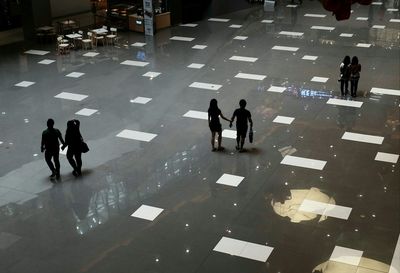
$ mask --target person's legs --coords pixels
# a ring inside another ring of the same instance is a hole
[[[74,156],[74,152],[73,151],[69,146],[68,149],[66,156],[70,164],[73,169],[73,173],[76,177],[77,173],[77,166],[75,161],[73,157]]]
[[[52,154],[51,152],[46,150],[45,153],[45,160],[52,173],[51,177],[55,177],[56,173],[56,171],[54,167],[53,163],[51,159],[52,158]]]
[[[218,150],[221,150],[222,148],[221,144],[222,142],[222,131],[219,131],[218,134]]]
[[[216,132],[212,131],[211,134],[211,139],[212,151],[215,151],[215,136]]]
[[[340,82],[340,86],[341,94],[343,97],[345,93],[344,92],[344,80],[341,79]]]
[[[75,155],[75,158],[77,166],[77,171],[78,175],[81,175],[82,162],[82,158],[81,157],[82,153],[80,151],[76,151],[74,155]]]
[[[350,81],[346,80],[344,82],[345,91],[345,95],[347,95],[349,91],[348,88],[349,82]]]
[[[60,178],[60,166],[59,155],[59,151],[57,151],[53,153],[53,158],[55,165],[56,174],[56,178]]]
[[[351,83],[350,81],[351,87],[350,85],[351,96],[355,96],[354,95],[355,82],[354,79],[351,79]]]
[[[357,77],[354,81],[354,96],[355,98],[357,94],[358,84],[359,79]]]

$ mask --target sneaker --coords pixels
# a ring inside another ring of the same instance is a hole
[[[51,172],[53,173],[48,177],[51,179],[55,179],[56,177],[56,173],[55,172]]]
[[[56,174],[56,179],[60,179],[60,173],[58,171]]]
[[[216,151],[217,149],[216,148],[212,148],[212,152]]]
[[[239,146],[235,146],[236,150],[240,150]]]
[[[221,146],[220,148],[219,146],[217,150],[219,151],[223,151],[225,148]]]
[[[76,177],[78,176],[78,174],[75,170],[71,173]]]

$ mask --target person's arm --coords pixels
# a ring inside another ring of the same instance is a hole
[[[67,146],[67,142],[63,140],[62,135],[60,131],[58,131],[58,137],[60,141],[62,144],[62,145],[61,149],[64,150]]]
[[[208,113],[208,122],[210,125],[211,121],[211,117],[209,111]]]
[[[359,64],[359,72],[361,72],[361,64]]]
[[[44,140],[44,133],[42,133],[41,144],[41,152],[43,153],[45,149]]]
[[[235,110],[230,121],[229,127],[232,127],[232,123],[234,122],[236,114],[236,110]]]
[[[229,122],[231,122],[231,120],[230,120],[224,116],[223,117],[222,111],[220,114],[221,118]]]
[[[250,128],[254,127],[253,126],[253,122],[251,117],[251,113],[249,111],[249,114],[248,119],[250,124]]]

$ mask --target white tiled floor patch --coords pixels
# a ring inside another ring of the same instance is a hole
[[[371,5],[382,5],[383,3],[384,2],[380,2],[374,1],[376,2],[372,2]]]
[[[387,11],[390,12],[397,12],[400,10],[396,8],[388,8]]]
[[[332,254],[331,253],[330,261],[333,261],[351,265],[358,266],[360,262],[361,258],[363,254],[363,251],[337,246],[335,246],[335,247]]]
[[[146,73],[141,76],[147,77],[152,79],[162,74],[158,72],[154,72],[150,71]]]
[[[222,132],[222,137],[226,138],[235,139],[236,139],[237,134],[235,130],[225,129]]]
[[[327,104],[342,106],[345,106],[359,108],[363,105],[363,102],[358,101],[354,101],[341,99],[336,99],[332,98],[327,101]]]
[[[94,109],[84,108],[82,109],[74,114],[77,114],[75,115],[90,116],[98,111],[99,110]]]
[[[314,76],[311,80],[312,82],[316,82],[325,83],[329,80],[329,78],[323,77]]]
[[[391,95],[400,96],[400,90],[393,89],[389,89],[381,88],[372,87],[370,91],[371,93],[385,95]]]
[[[386,153],[382,152],[378,152],[376,155],[375,160],[378,161],[386,162],[396,164],[399,158],[399,155],[397,154]]]
[[[361,21],[367,21],[368,19],[368,17],[357,17],[356,20]]]
[[[372,28],[377,29],[385,29],[385,25],[373,25]]]
[[[281,46],[274,46],[273,45],[272,50],[277,50],[286,51],[295,52],[300,48],[295,47]]]
[[[261,23],[271,24],[275,21],[271,20],[265,19],[267,20],[262,20]]]
[[[207,83],[197,82],[193,82],[193,83],[189,85],[189,87],[202,89],[213,90],[219,90],[222,86],[222,85]]]
[[[367,48],[371,47],[371,44],[365,43],[357,43],[356,46],[359,47]]]
[[[147,220],[152,221],[161,214],[164,209],[163,209],[156,207],[146,205],[142,205],[130,216],[133,217],[134,217]]]
[[[136,47],[142,47],[146,45],[146,43],[138,42],[133,43],[135,44],[131,44],[131,46]]]
[[[228,27],[233,28],[237,29],[242,27],[242,25],[233,24]]]
[[[216,183],[219,184],[227,185],[229,186],[236,187],[241,183],[244,178],[245,177],[233,175],[224,173],[217,181]]]
[[[206,112],[191,110],[190,110],[183,115],[184,117],[193,118],[197,119],[208,120],[208,113]]]
[[[169,39],[171,40],[179,41],[190,42],[192,41],[196,38],[188,37],[178,36],[174,36]]]
[[[208,47],[206,46],[208,45],[195,45],[191,48],[193,49],[197,49],[202,50]]]
[[[281,93],[284,92],[286,89],[286,87],[274,86],[272,86],[266,91],[271,92]]]
[[[295,36],[299,37],[304,35],[304,33],[302,32],[298,32],[284,31],[280,31],[279,33],[280,35]]]
[[[321,18],[325,18],[327,16],[324,14],[310,14],[308,13],[303,16],[308,17]]]
[[[290,125],[295,119],[296,118],[290,117],[282,116],[278,116],[272,121],[275,123],[287,124]]]
[[[400,19],[390,19],[389,22],[396,23],[400,23]]]
[[[320,30],[324,30],[331,31],[335,29],[335,27],[319,26],[312,26],[311,29]]]
[[[263,80],[268,76],[264,75],[253,74],[243,73],[237,73],[239,74],[235,75],[235,78],[247,79],[254,80]]]
[[[352,208],[331,204],[316,201],[305,199],[304,199],[300,206],[298,210],[304,212],[308,212],[325,216],[337,218],[347,220],[351,214]]]
[[[233,56],[228,59],[230,60],[236,61],[251,62],[255,62],[259,59],[257,58],[252,57],[238,56]]]
[[[318,160],[301,157],[286,155],[280,163],[285,165],[289,165],[294,166],[306,168],[319,170],[323,170],[327,162],[325,161]]]
[[[40,55],[42,56],[47,54],[51,52],[47,51],[39,50],[27,50],[29,51],[25,51],[25,54]]]
[[[55,96],[55,98],[70,100],[77,101],[81,101],[88,97],[87,95],[78,94],[74,93],[64,92],[62,92]]]
[[[350,33],[342,33],[338,36],[343,37],[345,37],[350,38],[354,36],[354,34]]]
[[[20,87],[28,87],[36,83],[34,82],[27,81],[23,81],[21,82],[20,82],[16,84],[15,85],[15,86]]]
[[[83,56],[88,57],[94,57],[100,54],[96,52],[88,52],[84,54],[83,55]]]
[[[359,142],[375,144],[382,144],[384,137],[377,136],[364,134],[355,133],[349,132],[345,132],[342,137],[342,139],[347,140]]]
[[[180,24],[180,26],[185,27],[193,27],[191,28],[196,27],[199,25],[197,24],[190,23],[186,24]]]
[[[200,69],[205,66],[203,65],[205,64],[194,63],[190,64],[189,66],[186,66],[189,68]]]
[[[152,100],[152,98],[142,97],[137,97],[134,99],[129,101],[132,103],[142,104],[146,104]]]
[[[273,248],[268,246],[239,240],[227,237],[222,237],[218,243],[213,250],[219,252],[235,256],[241,257],[258,261],[262,262],[266,262],[273,250]]]
[[[318,56],[305,55],[301,58],[304,60],[310,60],[314,61],[317,60]]]
[[[157,134],[148,133],[144,132],[131,130],[125,129],[115,136],[122,138],[130,139],[135,140],[147,142],[149,142],[157,136]]]
[[[249,37],[245,36],[236,36],[232,39],[237,40],[242,40],[242,41],[247,39]]]
[[[208,21],[215,22],[229,22],[230,20],[231,19],[219,18],[209,18]]]
[[[56,61],[54,60],[48,59],[44,59],[44,60],[37,62],[40,64],[42,64],[47,65],[52,63]]]
[[[298,6],[293,4],[289,4],[287,5],[286,6],[286,7],[291,8],[295,8]]]
[[[390,267],[390,269],[388,273],[399,273],[400,271],[400,235],[399,235],[396,246],[394,252],[392,260]]]
[[[120,64],[124,65],[133,66],[143,67],[148,65],[150,63],[146,62],[135,61],[129,60],[125,60],[127,61],[124,61]]]
[[[68,74],[67,73],[66,77],[77,78],[78,78],[84,75],[86,73],[76,72],[72,72]]]

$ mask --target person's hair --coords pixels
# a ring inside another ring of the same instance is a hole
[[[79,128],[78,125],[75,120],[69,120],[67,123],[66,135],[67,134],[71,134],[71,133],[75,134],[75,132],[79,132]]]
[[[54,127],[54,123],[55,123],[53,119],[49,118],[47,121],[47,127],[52,128]]]
[[[247,103],[246,100],[242,99],[239,101],[239,105],[241,108],[245,108]]]
[[[212,110],[210,111],[218,109],[218,104],[216,99],[214,98],[210,100],[209,111]]]
[[[343,60],[343,63],[346,65],[350,64],[350,56],[345,56]]]
[[[357,56],[353,56],[351,62],[352,65],[357,65],[359,63],[358,58]]]

